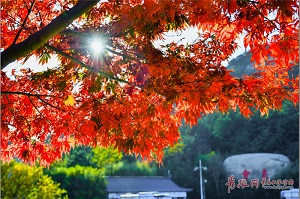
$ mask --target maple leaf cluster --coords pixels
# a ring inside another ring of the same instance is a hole
[[[7,0],[1,2],[1,38],[3,50],[1,54],[1,70],[14,61],[35,55],[41,64],[47,63],[51,55],[56,55],[61,63],[59,67],[36,73],[28,69],[17,73],[13,70],[13,78],[7,77],[5,72],[1,71],[1,158],[7,161],[16,157],[26,162],[48,165],[58,159],[76,145],[105,146],[113,146],[126,153],[139,154],[144,158],[153,159],[162,162],[164,148],[177,142],[180,137],[178,129],[183,119],[192,125],[196,124],[198,117],[215,112],[227,112],[238,108],[245,117],[249,117],[255,109],[265,115],[271,109],[280,109],[284,99],[298,103],[299,77],[290,72],[299,61],[298,32],[299,21],[298,16],[299,7],[296,0],[284,1],[248,0],[205,1],[169,0],[120,0],[104,1],[62,0],[50,1],[28,0],[21,1]],[[251,52],[253,65],[258,71],[252,75],[246,75],[241,78],[234,77],[221,63],[230,57],[238,47],[236,40],[244,34],[244,44]],[[155,41],[164,39],[163,35],[171,31],[181,31],[195,26],[199,32],[199,36],[193,43],[185,45],[173,42],[157,48],[153,45]],[[101,37],[105,44],[104,53],[94,54],[88,46],[88,41],[95,37]]]

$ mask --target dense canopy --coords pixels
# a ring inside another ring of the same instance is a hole
[[[59,67],[36,73],[27,69],[20,72],[12,71],[13,77],[7,77],[5,72],[1,71],[1,159],[8,160],[15,156],[26,162],[48,165],[69,151],[74,145],[113,146],[128,153],[140,154],[143,158],[162,160],[164,148],[177,142],[180,136],[178,128],[182,120],[195,125],[198,118],[206,114],[238,109],[245,117],[249,117],[255,109],[260,111],[262,115],[267,114],[269,109],[280,109],[285,99],[298,103],[298,89],[299,76],[289,72],[299,61],[299,29],[299,8],[297,0],[282,1],[278,0],[112,0],[105,1],[65,0],[51,1],[47,0],[2,0],[1,5],[1,38],[2,44],[1,69],[16,60],[27,59],[34,54],[41,64],[46,63],[51,55],[56,55],[60,62]],[[257,71],[251,75],[246,75],[241,78],[232,76],[230,72],[222,63],[230,57],[238,48],[237,39],[243,35],[244,47],[250,50],[253,64]],[[198,31],[198,37],[192,44],[186,44],[171,42],[158,47],[153,43],[164,39],[164,35],[171,31],[179,32],[195,27]],[[93,51],[89,42],[95,39],[101,39],[103,49],[93,46],[98,51]]]

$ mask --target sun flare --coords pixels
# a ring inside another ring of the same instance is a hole
[[[105,47],[103,42],[99,39],[93,39],[91,42],[91,48],[93,52],[93,53],[98,54],[102,52],[104,48]]]

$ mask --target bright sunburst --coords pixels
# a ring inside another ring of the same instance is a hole
[[[93,39],[91,42],[91,45],[90,43],[93,53],[97,54],[101,53],[104,49],[105,46],[104,45],[103,41],[99,40],[101,39],[95,38],[97,39]]]

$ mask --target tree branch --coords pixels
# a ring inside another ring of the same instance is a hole
[[[10,95],[8,94],[24,95],[30,97],[35,97],[37,98],[44,103],[52,107],[61,111],[65,111],[53,105],[41,98],[42,97],[53,97],[57,98],[57,96],[51,95],[46,95],[34,94],[25,92],[13,91],[1,91],[1,94]]]
[[[28,97],[31,103],[36,110],[49,124],[53,125],[50,120],[45,117],[36,106],[30,97],[31,96]]]
[[[38,99],[47,105],[58,110],[65,112],[65,111],[60,108],[53,105],[43,99],[39,96],[36,96]]]
[[[88,0],[90,1],[83,0],[79,0],[77,4],[69,10],[62,13],[41,30],[31,35],[24,41],[16,44],[13,44],[6,49],[1,53],[1,70],[5,68],[6,66],[14,61],[27,55],[33,51],[39,48],[50,39],[61,32],[63,30],[77,18],[89,10],[100,1],[98,0]]]
[[[132,60],[136,60],[134,58],[128,55],[117,52],[107,47],[104,49],[111,53],[116,55],[124,57],[123,58],[123,59]]]
[[[32,10],[36,0],[34,0],[31,5],[29,9],[28,8],[28,12],[21,26],[16,35],[12,44],[13,45],[15,44],[21,32],[25,26],[27,20]]]
[[[99,70],[97,70],[85,64],[79,60],[69,55],[54,47],[48,44],[44,44],[45,47],[67,58],[83,67],[93,72],[97,73],[110,79],[115,80],[119,82],[130,84],[130,82],[118,78],[110,75],[106,73]]]
[[[263,14],[255,4],[255,2],[250,2],[252,3],[254,7],[262,17],[271,23],[274,27],[275,28],[278,30],[280,30],[277,26],[276,24]]]
[[[37,97],[56,97],[58,96],[50,95],[42,95],[29,93],[16,91],[1,91],[1,94],[9,95],[10,94],[23,95]]]

